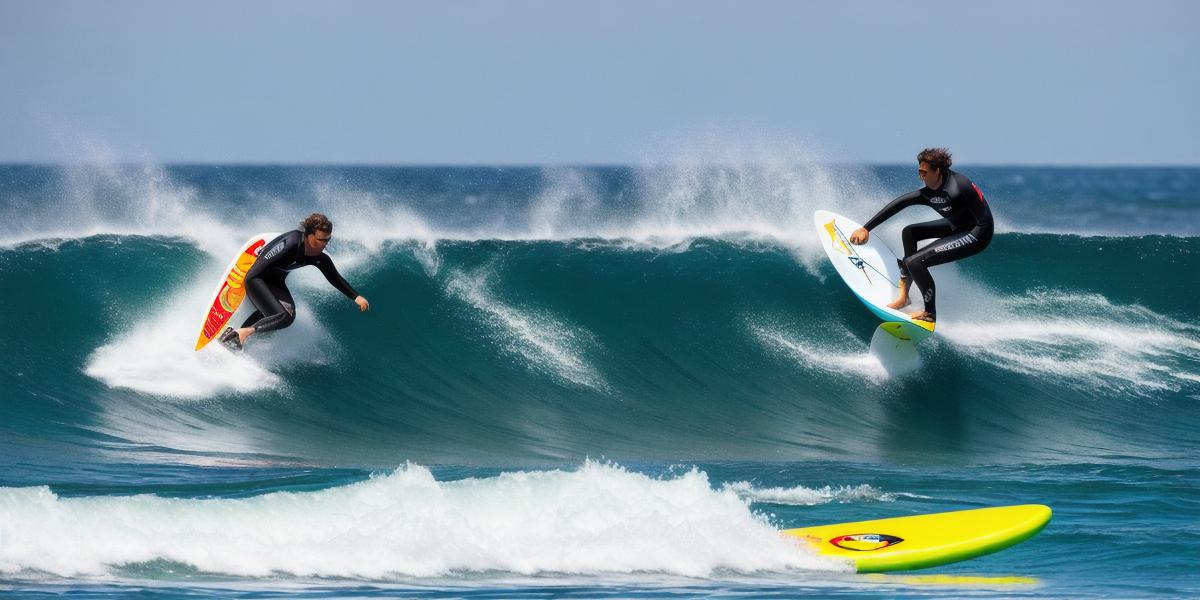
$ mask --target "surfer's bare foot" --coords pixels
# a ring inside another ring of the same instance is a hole
[[[894,309],[900,309],[910,304],[910,301],[907,296],[901,296],[891,303],[887,304],[888,307]]]
[[[926,321],[931,323],[936,322],[936,316],[926,311],[922,311],[911,315],[911,319],[916,320]]]
[[[240,344],[244,344],[245,340],[256,331],[251,327],[246,327],[236,330],[238,335]]]

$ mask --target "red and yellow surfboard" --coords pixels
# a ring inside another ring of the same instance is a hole
[[[266,244],[279,235],[274,233],[263,233],[252,237],[243,245],[241,250],[231,261],[210,302],[194,349],[199,351],[219,334],[245,298],[245,276],[258,258],[259,253]]]

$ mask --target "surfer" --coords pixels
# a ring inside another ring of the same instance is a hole
[[[928,269],[933,266],[947,263],[974,255],[986,248],[993,236],[993,221],[990,209],[981,191],[965,176],[950,169],[952,162],[950,153],[945,148],[928,148],[918,154],[918,174],[925,186],[920,189],[901,196],[892,201],[849,237],[853,244],[865,244],[872,229],[907,207],[917,205],[929,206],[942,215],[940,219],[906,226],[902,232],[905,257],[898,260],[900,270],[899,295],[888,307],[899,310],[909,304],[909,288],[914,281],[922,290],[925,310],[912,315],[913,319],[936,322],[935,286]],[[933,238],[937,240],[918,251],[916,247],[918,241]]]
[[[324,214],[313,213],[301,223],[301,228],[280,235],[266,245],[246,275],[245,286],[248,297],[257,310],[248,317],[238,330],[228,326],[219,337],[220,342],[230,349],[239,350],[252,334],[282,329],[292,324],[295,318],[295,303],[284,281],[290,272],[308,265],[316,265],[330,284],[356,303],[361,311],[369,310],[368,300],[359,294],[340,276],[331,259],[324,251],[332,236],[332,223]]]

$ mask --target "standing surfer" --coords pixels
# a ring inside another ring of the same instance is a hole
[[[295,303],[284,281],[290,272],[308,265],[316,265],[329,283],[355,302],[361,311],[369,310],[368,300],[359,294],[340,276],[331,259],[324,251],[332,237],[332,223],[324,214],[313,213],[301,223],[301,228],[282,234],[267,244],[247,274],[245,280],[247,295],[257,310],[249,316],[238,330],[228,326],[219,337],[221,343],[231,349],[240,350],[247,338],[254,334],[282,329],[292,324],[295,318]]]
[[[910,303],[908,295],[910,285],[914,282],[922,289],[925,310],[912,315],[913,319],[936,322],[935,287],[928,267],[959,260],[978,253],[988,246],[993,234],[993,221],[990,209],[981,191],[965,176],[950,169],[952,162],[950,153],[945,148],[930,148],[918,153],[918,173],[925,187],[895,199],[851,235],[849,240],[856,245],[868,242],[870,230],[911,205],[926,205],[942,215],[941,219],[905,226],[902,234],[905,256],[898,260],[900,269],[899,296],[888,307],[898,310]],[[918,241],[933,238],[937,240],[918,251],[916,245]]]

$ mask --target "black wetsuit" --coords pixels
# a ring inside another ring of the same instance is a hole
[[[965,176],[947,168],[941,187],[937,190],[926,187],[898,197],[881,210],[863,226],[869,231],[908,206],[927,205],[941,214],[943,218],[933,221],[909,225],[903,229],[904,258],[899,260],[901,276],[912,280],[922,291],[926,311],[931,315],[936,315],[934,282],[927,268],[962,259],[980,252],[990,243],[993,233],[993,221],[990,209],[981,191]],[[916,247],[918,240],[940,238],[918,251]]]
[[[291,271],[310,265],[317,266],[330,284],[351,299],[357,298],[358,294],[338,273],[330,257],[323,252],[315,257],[304,254],[304,233],[298,229],[283,234],[266,244],[246,276],[247,295],[257,310],[247,318],[241,327],[254,327],[257,332],[278,330],[291,325],[295,318],[295,303],[285,283],[285,279]]]

